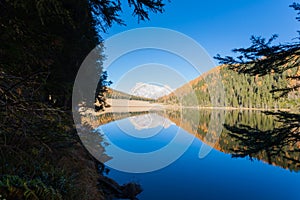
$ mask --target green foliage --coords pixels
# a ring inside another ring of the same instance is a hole
[[[76,138],[72,132],[71,121],[68,115],[58,111],[50,110],[45,108],[45,110],[41,110],[33,115],[29,113],[19,111],[18,114],[21,118],[16,118],[15,113],[10,113],[6,116],[1,115],[1,121],[0,142],[1,146],[0,151],[0,161],[1,165],[0,170],[2,185],[5,179],[11,180],[6,175],[19,177],[24,183],[22,187],[15,182],[10,181],[12,188],[16,188],[16,192],[24,194],[24,197],[29,195],[33,199],[38,199],[33,197],[38,195],[39,199],[52,199],[47,197],[47,188],[52,195],[61,196],[65,199],[72,198],[76,193],[74,183],[74,173],[71,169],[62,167],[62,159],[68,159],[72,154],[70,150],[71,145],[76,142]],[[9,185],[4,189],[1,184],[0,191],[5,190],[7,195],[10,196],[14,194],[14,190],[7,190]],[[41,185],[34,186],[39,180]]]
[[[8,199],[42,199],[49,200],[47,199],[59,200],[63,200],[62,196],[59,191],[55,190],[53,187],[45,185],[40,179],[35,179],[27,180],[23,179],[18,176],[5,175],[1,177],[0,182],[0,186],[2,194]]]
[[[271,93],[270,91],[276,88],[287,87],[289,83],[286,79],[286,73],[282,74],[274,74],[276,73],[269,74],[263,77],[257,76],[252,76],[248,74],[239,73],[235,71],[231,70],[227,68],[223,68],[221,71],[222,80],[224,87],[225,91],[226,105],[230,107],[260,108],[268,109],[273,108],[290,108],[293,106],[287,103],[285,104],[282,103],[287,102],[288,98],[283,98],[279,99],[275,93]]]

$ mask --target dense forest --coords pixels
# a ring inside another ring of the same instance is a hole
[[[97,34],[93,28],[92,17],[90,13],[89,4],[85,1],[22,1],[1,1],[1,45],[0,53],[1,57],[0,100],[0,142],[1,146],[0,189],[2,198],[11,199],[74,199],[79,198],[88,199],[86,192],[97,198],[101,198],[101,193],[97,191],[97,166],[87,152],[79,143],[78,137],[73,128],[72,116],[70,111],[71,95],[74,80],[81,63],[85,57],[98,42]]]
[[[103,165],[91,156],[81,143],[75,129],[71,110],[73,85],[77,72],[86,56],[95,48],[97,52],[95,59],[95,70],[99,76],[97,94],[93,94],[99,102],[102,109],[103,102],[102,93],[106,86],[101,65],[104,57],[101,34],[115,24],[126,24],[120,17],[124,5],[120,1],[84,0],[28,0],[24,1],[16,0],[5,0],[0,2],[0,10],[1,14],[0,23],[1,28],[0,35],[0,150],[0,199],[85,199],[134,198],[139,191],[132,191],[128,193],[126,185],[120,186],[103,175]],[[164,5],[161,0],[153,1],[128,0],[125,4],[132,9],[132,14],[140,20],[149,20],[149,12],[162,13]]]
[[[172,104],[179,104],[187,106],[212,106],[210,93],[210,89],[214,87],[215,82],[216,84],[216,79],[221,79],[225,95],[225,105],[221,105],[217,103],[217,106],[223,106],[239,108],[255,108],[266,109],[275,108],[279,109],[286,108],[292,108],[299,104],[300,90],[296,90],[290,93],[286,97],[280,98],[279,94],[271,92],[279,88],[285,88],[297,84],[297,82],[287,79],[288,76],[300,74],[299,69],[290,69],[282,73],[277,73],[273,72],[262,77],[258,75],[254,76],[244,73],[240,73],[236,70],[229,69],[229,66],[222,65],[189,82],[191,89],[187,90],[188,86],[184,85],[176,90],[171,94],[165,97],[159,99],[160,102]],[[195,104],[194,95],[198,99]]]

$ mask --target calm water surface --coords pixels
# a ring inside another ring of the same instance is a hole
[[[160,200],[167,199],[179,200],[183,199],[188,200],[230,199],[234,200],[267,199],[274,200],[279,199],[300,200],[300,154],[299,150],[300,142],[291,136],[279,137],[276,130],[284,125],[276,121],[274,117],[257,111],[233,111],[186,110],[182,111],[167,111],[156,113],[142,113],[112,114],[104,115],[99,122],[99,127],[95,128],[101,140],[94,140],[103,146],[102,153],[106,159],[105,164],[112,166],[116,161],[131,165],[130,161],[120,157],[115,147],[138,154],[159,151],[176,139],[176,144],[178,148],[185,145],[187,141],[191,141],[182,155],[176,161],[161,169],[146,173],[128,173],[110,168],[109,176],[122,184],[133,181],[141,184],[144,191],[137,197],[141,200]],[[207,153],[200,158],[199,153],[203,144],[215,147]],[[140,160],[139,166],[147,164],[147,160]],[[177,153],[170,152],[170,157]]]

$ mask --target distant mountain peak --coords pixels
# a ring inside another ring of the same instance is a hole
[[[153,84],[139,82],[131,89],[130,94],[132,95],[144,97],[154,99],[170,94],[172,91],[172,89],[168,86],[167,85],[161,86]]]

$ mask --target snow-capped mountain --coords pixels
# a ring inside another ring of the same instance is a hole
[[[143,83],[139,82],[140,83],[136,83],[136,84],[131,90],[131,94],[134,95],[148,98],[155,99],[169,94],[173,91],[172,90],[169,86],[160,86],[152,84]]]

